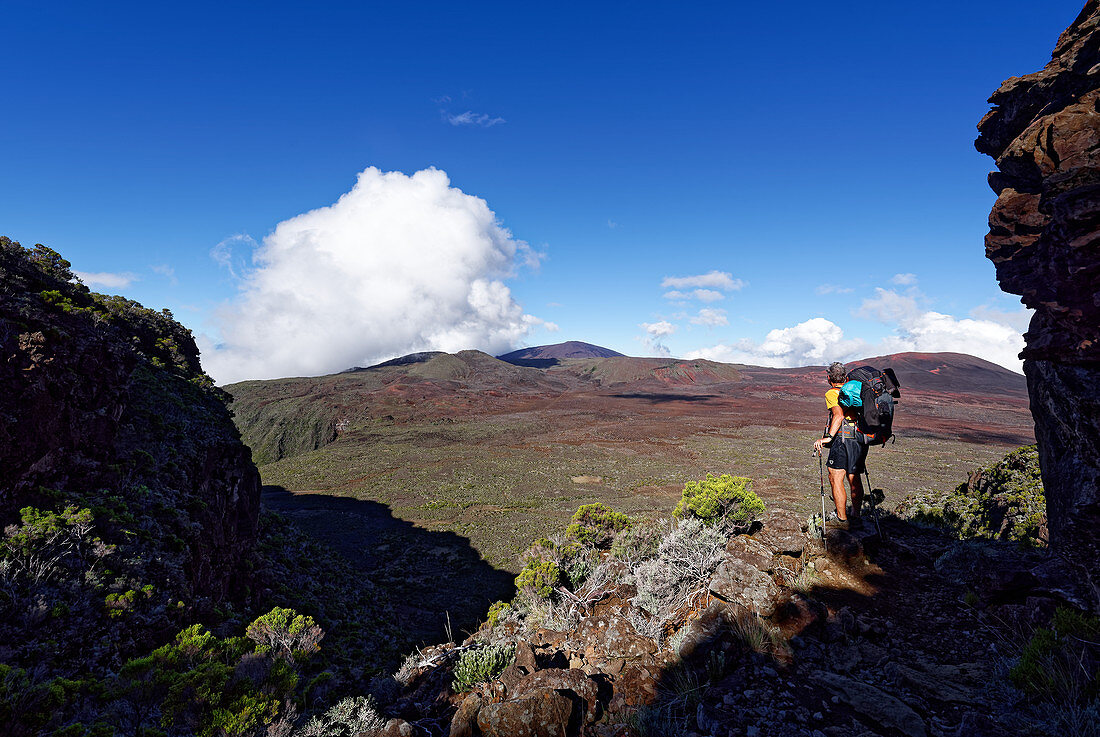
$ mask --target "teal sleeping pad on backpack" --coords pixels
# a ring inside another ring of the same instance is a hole
[[[852,380],[847,382],[841,387],[838,401],[840,405],[847,408],[858,407],[862,407],[863,404],[861,395],[862,387],[862,383],[857,380]]]

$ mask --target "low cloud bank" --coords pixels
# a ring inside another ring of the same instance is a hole
[[[684,357],[689,359],[700,358],[724,362],[749,364],[773,367],[791,367],[826,363],[843,359],[836,356],[853,356],[860,353],[866,345],[862,341],[845,339],[842,328],[825,318],[813,318],[793,326],[771,330],[760,344],[745,338],[729,344],[720,344],[690,352]]]
[[[877,288],[874,297],[864,300],[854,314],[858,317],[878,321],[893,328],[893,334],[877,342],[847,338],[839,325],[824,318],[813,318],[789,327],[771,330],[760,343],[746,339],[703,348],[687,353],[685,357],[777,367],[789,367],[824,364],[837,360],[845,362],[870,356],[903,352],[954,352],[973,355],[1022,374],[1022,363],[1018,357],[1025,344],[1020,331],[1027,318],[1027,313],[1001,313],[991,310],[978,310],[979,318],[961,318],[922,308],[923,297],[915,288],[904,294],[892,290]],[[902,275],[904,284],[916,281],[909,275]]]
[[[503,282],[520,264],[537,265],[538,256],[500,224],[484,200],[453,188],[445,172],[430,168],[409,176],[399,172],[384,173],[373,167],[361,172],[353,189],[332,204],[284,221],[252,251],[252,266],[238,277],[240,295],[217,312],[220,342],[204,340],[203,364],[218,383],[299,375],[319,375],[376,362],[415,351],[478,348],[494,354],[509,349],[542,320],[526,314]],[[214,259],[232,269],[233,257],[226,250],[244,241],[238,237],[215,248]]]

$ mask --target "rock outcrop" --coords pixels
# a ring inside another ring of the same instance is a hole
[[[427,648],[398,676],[402,691],[379,696],[384,712],[450,737],[624,737],[641,734],[784,737],[854,734],[923,737],[930,735],[1022,734],[1038,725],[1049,727],[1028,704],[1004,697],[992,684],[1005,656],[980,632],[998,631],[997,643],[1008,642],[1018,626],[1033,629],[1059,605],[1076,601],[1072,591],[1050,589],[1051,576],[1031,570],[1051,562],[1045,553],[987,540],[953,544],[942,532],[887,518],[888,544],[876,533],[830,530],[824,546],[819,529],[790,512],[774,511],[747,532],[729,536],[703,595],[679,610],[657,637],[642,635],[631,622],[643,622],[643,613],[629,603],[637,589],[629,582],[610,583],[577,620],[556,631],[514,619],[485,624],[462,643]],[[455,693],[451,671],[465,654],[492,643],[515,643],[514,659],[502,672],[462,693]],[[737,591],[754,588],[762,577],[768,585],[745,603]],[[978,556],[982,564],[969,566],[955,550]],[[944,559],[950,556],[962,563],[961,571]]]
[[[1045,499],[1036,446],[1025,446],[1009,453],[1004,459],[990,467],[973,471],[967,481],[951,491],[916,492],[906,497],[894,510],[901,518],[942,528],[961,539],[978,537],[1014,541],[1026,546],[1046,547],[1048,543]]]
[[[1047,499],[1051,548],[1076,564],[1092,585],[1093,605],[1100,608],[1100,577],[1094,564],[1100,555],[1100,426],[1100,140],[1100,2],[1090,0],[1057,42],[1051,62],[1039,72],[1006,80],[989,100],[995,107],[980,121],[976,149],[995,158],[999,170],[990,174],[989,184],[999,196],[991,212],[985,252],[995,265],[1003,290],[1020,295],[1024,304],[1035,309],[1023,353]]]
[[[192,335],[166,312],[155,312],[127,299],[96,294],[75,279],[63,257],[41,245],[29,250],[0,237],[0,526],[5,526],[1,575],[6,596],[0,596],[0,650],[5,662],[75,668],[108,661],[157,643],[161,633],[188,619],[201,617],[218,603],[243,593],[248,560],[256,544],[260,486],[258,473],[231,420],[225,396],[202,371]]]

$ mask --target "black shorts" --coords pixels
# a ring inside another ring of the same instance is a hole
[[[865,472],[865,463],[870,446],[859,442],[856,438],[845,438],[837,437],[831,445],[826,465],[830,468],[842,468],[849,474],[861,474]]]

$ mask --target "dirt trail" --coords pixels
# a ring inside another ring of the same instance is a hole
[[[1012,714],[1015,705],[1003,679],[1006,657],[1018,651],[1037,622],[1050,613],[1056,601],[1034,598],[1037,592],[1020,583],[1026,570],[1042,560],[1042,555],[983,543],[999,559],[996,568],[984,568],[962,552],[968,548],[940,533],[890,518],[883,525],[888,540],[866,539],[865,559],[844,560],[842,555],[816,559],[817,580],[804,599],[824,605],[823,618],[807,626],[786,630],[793,638],[790,658],[751,660],[705,690],[697,717],[702,733],[767,737],[878,735],[937,736],[1015,734],[1021,727]]]

